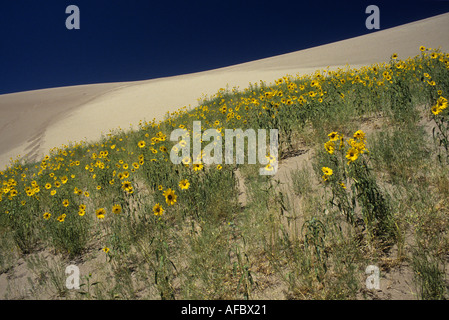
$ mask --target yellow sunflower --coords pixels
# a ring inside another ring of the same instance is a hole
[[[326,167],[322,167],[322,172],[325,174],[323,175],[330,176],[333,174],[333,170],[330,168]]]
[[[145,145],[145,141],[141,140],[143,141],[139,141],[138,143],[138,147],[140,148],[144,148],[146,144]]]
[[[333,170],[327,167],[322,167],[322,171],[324,174],[322,177],[324,181],[327,181],[329,177],[333,174]]]
[[[179,182],[179,187],[183,190],[187,190],[189,188],[190,184],[188,180],[186,179],[184,179]]]
[[[203,164],[199,163],[200,164],[193,164],[193,170],[195,171],[199,171],[203,169]]]
[[[334,150],[335,150],[335,146],[334,141],[329,141],[325,143],[324,146],[326,150],[329,154],[333,154]]]
[[[132,186],[130,182],[128,181],[124,181],[122,184],[122,189],[128,192],[131,190],[132,190]]]
[[[176,201],[177,197],[175,194],[175,191],[170,188],[169,188],[163,192],[163,194],[166,200],[166,203],[169,205],[174,205]]]
[[[361,130],[359,130],[354,133],[354,138],[361,140],[364,140],[365,138],[365,133]]]
[[[433,106],[431,110],[434,115],[436,115],[440,113],[445,109],[448,107],[448,100],[445,98],[441,96],[440,96],[437,101],[436,105]]]
[[[96,210],[96,217],[99,219],[104,219],[106,212],[104,208],[100,208]]]
[[[353,148],[348,149],[346,156],[346,157],[348,160],[348,164],[357,160],[358,156],[359,156],[359,152],[356,148],[352,147]]]
[[[161,215],[162,215],[164,210],[160,204],[158,203],[153,207],[153,211],[156,216]]]
[[[122,210],[122,208],[120,204],[115,204],[112,209],[112,212],[115,214],[120,214]]]

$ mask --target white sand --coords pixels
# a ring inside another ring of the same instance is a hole
[[[219,69],[185,75],[142,81],[65,87],[0,95],[0,168],[4,168],[9,162],[11,158],[15,159],[18,155],[37,160],[53,148],[76,141],[85,140],[89,141],[97,139],[111,130],[119,127],[126,129],[142,120],[162,119],[166,113],[175,111],[184,106],[196,107],[198,100],[203,94],[212,95],[225,86],[244,88],[261,80],[269,83],[285,75],[309,74],[319,69],[343,67],[347,64],[355,68],[375,63],[388,61],[392,53],[396,52],[403,59],[419,54],[419,46],[438,48],[445,52],[449,52],[449,13],[412,23],[317,47]]]

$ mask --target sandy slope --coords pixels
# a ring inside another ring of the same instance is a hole
[[[197,106],[197,100],[203,94],[212,95],[224,86],[245,88],[250,82],[255,83],[261,80],[270,82],[287,74],[308,74],[318,69],[343,67],[348,63],[352,68],[388,60],[393,52],[398,53],[400,58],[418,55],[420,45],[440,49],[449,53],[449,38],[447,34],[449,27],[449,13],[394,28],[384,30],[358,37],[300,51],[210,71],[144,81],[89,85],[57,88],[0,95],[0,170],[7,165],[11,157],[26,156],[31,159],[38,159],[54,147],[58,147],[71,141],[93,140],[117,127],[128,128],[131,124],[136,125],[142,120],[162,119],[166,112],[172,112],[184,106]]]

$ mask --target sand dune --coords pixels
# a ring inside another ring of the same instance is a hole
[[[167,112],[172,112],[184,106],[195,107],[202,94],[212,95],[225,86],[243,88],[262,80],[269,83],[285,75],[307,74],[326,67],[333,69],[348,65],[355,67],[388,61],[393,52],[398,53],[400,58],[418,55],[420,46],[438,48],[449,53],[449,38],[447,34],[449,27],[449,13],[400,26],[372,33],[362,36],[304,50],[223,68],[203,72],[171,77],[142,81],[75,86],[32,91],[0,95],[0,169],[4,168],[9,162],[11,158],[16,159],[18,155],[37,160],[54,147],[58,147],[71,141],[94,140],[119,126],[125,129],[131,124],[136,125],[142,120],[162,119]]]

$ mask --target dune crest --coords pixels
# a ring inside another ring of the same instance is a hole
[[[449,28],[449,13],[433,17],[400,26],[337,42],[295,52],[218,69],[184,75],[141,81],[85,85],[47,89],[0,95],[0,165],[1,169],[8,165],[11,158],[16,159],[18,155],[33,160],[40,160],[51,148],[77,141],[85,140],[89,141],[97,139],[111,130],[120,127],[125,129],[138,124],[140,120],[150,121],[154,118],[160,121],[166,113],[175,111],[185,106],[195,107],[199,98],[204,94],[213,95],[222,87],[246,87],[261,80],[269,83],[285,75],[310,74],[316,70],[326,68],[335,69],[349,65],[356,68],[366,65],[388,61],[392,53],[397,53],[402,60],[417,55],[421,45],[449,52],[449,38],[446,33]]]

